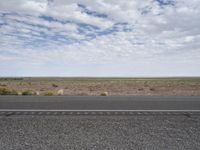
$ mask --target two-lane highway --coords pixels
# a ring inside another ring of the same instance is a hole
[[[139,96],[141,97],[135,96],[136,97],[130,96],[117,97],[113,96],[103,97],[97,96],[93,97],[81,96],[54,96],[50,97],[44,96],[0,96],[0,112],[80,112],[80,114],[83,112],[112,112],[110,113],[116,112],[120,113],[129,112],[200,112],[200,97],[151,97]],[[5,113],[0,113],[3,114]]]
[[[111,96],[106,97],[94,96],[48,96],[50,97],[44,96],[0,96],[0,110],[9,109],[25,109],[58,110],[148,110],[161,110],[159,111],[166,110],[200,110],[200,97],[161,97],[133,96],[123,96],[119,97]]]

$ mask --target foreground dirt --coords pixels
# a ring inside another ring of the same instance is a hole
[[[17,91],[21,92],[25,90],[31,90],[38,91],[42,95],[48,91],[52,91],[56,96],[58,90],[63,89],[64,91],[64,95],[80,95],[78,96],[85,95],[99,95],[103,92],[108,92],[108,95],[168,95],[191,96],[195,96],[200,95],[200,78],[0,78],[0,87],[17,90]]]

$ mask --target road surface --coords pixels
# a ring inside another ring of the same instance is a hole
[[[27,111],[25,110],[34,111],[47,111],[45,110],[52,111],[200,111],[200,97],[143,97],[145,96],[135,97],[130,96],[122,97],[117,97],[113,96],[105,97],[91,97],[83,96],[85,97],[73,96],[75,97],[57,96],[48,97],[40,96],[0,96],[0,111],[7,111],[11,110],[16,111],[22,110]]]

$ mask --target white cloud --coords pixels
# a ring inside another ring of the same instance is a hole
[[[131,65],[145,68],[148,66],[143,62],[148,62],[153,65],[152,68],[159,69],[163,67],[155,64],[159,63],[166,67],[172,66],[176,68],[181,66],[185,69],[185,74],[190,69],[183,66],[193,65],[194,70],[200,63],[200,28],[200,0],[174,0],[173,4],[167,3],[169,0],[162,1],[166,4],[162,6],[157,0],[148,0],[144,1],[138,0],[133,1],[115,0],[98,0],[94,1],[90,0],[54,0],[50,1],[44,0],[10,0],[6,2],[0,2],[0,62],[5,62],[0,64],[0,68],[11,60],[21,65],[40,66],[48,66],[48,64],[66,64],[59,68],[70,65],[76,66],[86,65],[88,68],[93,64],[97,66],[102,65],[108,65],[112,68],[116,64],[122,67]],[[123,70],[130,75],[130,69],[118,68]],[[200,76],[200,71],[193,70],[191,73],[195,73]],[[87,10],[84,11],[78,4],[84,5]],[[179,72],[172,72],[172,73],[181,75],[184,71]],[[145,70],[141,70],[141,74],[145,74]],[[169,72],[171,68],[162,74]],[[146,74],[151,74],[147,70]]]

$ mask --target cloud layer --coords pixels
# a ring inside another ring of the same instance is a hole
[[[146,1],[136,0],[132,1],[126,0],[64,0],[10,0],[6,2],[0,2],[0,76],[194,76],[200,76],[200,71],[199,67],[200,65],[200,0],[144,0]]]

